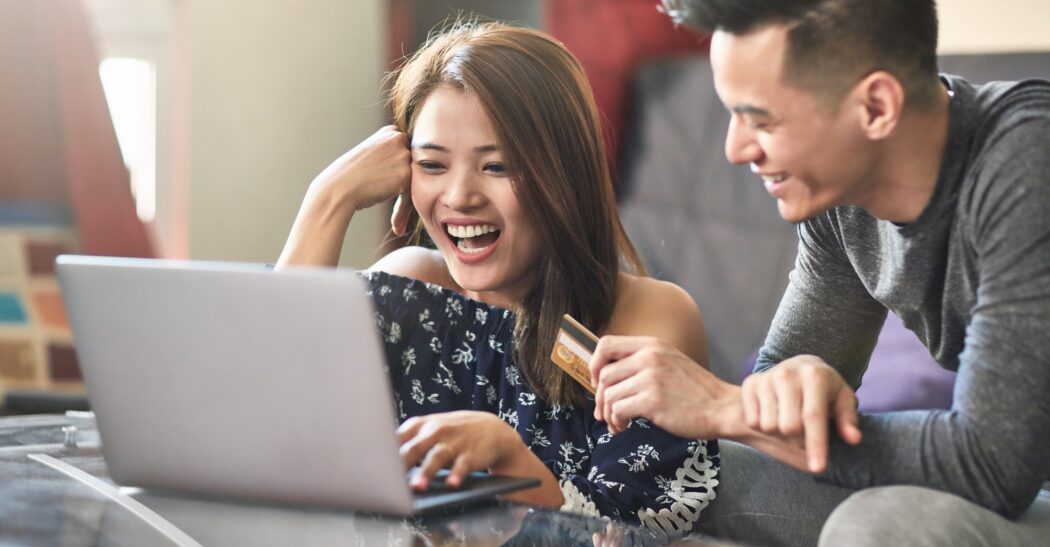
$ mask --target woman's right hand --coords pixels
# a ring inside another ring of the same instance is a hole
[[[390,125],[381,128],[359,144],[335,160],[315,178],[310,189],[325,193],[348,206],[351,213],[368,208],[408,192],[411,179],[411,156],[407,135],[394,126]]]
[[[407,135],[393,126],[385,126],[334,161],[311,182],[278,262],[277,268],[293,265],[331,266],[337,265],[348,225],[357,211],[400,196],[403,205],[395,209],[394,222],[406,227],[412,210],[409,197],[411,177],[411,156]]]

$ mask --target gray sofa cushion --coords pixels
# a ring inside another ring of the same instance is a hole
[[[794,227],[780,219],[774,202],[747,166],[730,166],[722,152],[729,115],[716,96],[707,59],[702,56],[663,61],[645,66],[636,76],[633,88],[633,107],[624,144],[621,165],[621,213],[625,228],[654,277],[670,280],[684,287],[699,303],[707,329],[712,371],[722,378],[735,381],[740,363],[762,340],[787,282],[786,274],[793,265],[797,242]]]

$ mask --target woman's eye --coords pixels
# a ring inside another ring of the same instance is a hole
[[[501,175],[506,174],[506,167],[501,163],[489,163],[484,166],[484,171],[493,174]]]
[[[424,170],[429,171],[435,171],[443,169],[443,165],[437,162],[428,160],[421,160],[417,162],[417,165]]]

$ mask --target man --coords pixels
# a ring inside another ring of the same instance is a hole
[[[645,338],[604,337],[590,365],[597,390],[596,416],[621,431],[633,417],[645,417],[679,436],[738,440],[818,480],[789,479],[786,488],[766,488],[758,500],[738,482],[751,474],[753,488],[796,472],[737,444],[723,443],[723,470],[744,469],[724,476],[711,514],[723,503],[735,504],[730,513],[746,515],[748,502],[764,504],[750,513],[771,515],[774,532],[777,512],[793,504],[817,516],[816,527],[833,510],[819,537],[825,544],[1035,544],[1050,536],[1050,494],[1041,490],[1050,468],[1050,83],[1035,81],[974,86],[955,76],[938,77],[935,57],[937,28],[934,0],[665,0],[665,8],[677,19],[712,31],[711,61],[717,93],[732,115],[725,147],[729,161],[750,164],[776,202],[783,219],[798,224],[799,250],[795,271],[767,336],[754,374],[739,388],[720,381],[665,344]],[[958,371],[952,409],[857,416],[855,395],[888,309],[900,316],[944,367]],[[788,530],[788,541],[815,539],[815,530]],[[744,539],[750,536],[715,526],[709,528]]]

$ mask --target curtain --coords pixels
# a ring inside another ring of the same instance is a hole
[[[581,62],[593,88],[598,105],[604,116],[604,131],[614,163],[629,114],[628,110],[630,81],[636,67],[648,61],[667,56],[707,53],[708,38],[684,27],[676,27],[667,15],[657,10],[658,0],[545,0],[543,7],[544,27],[562,42]]]

